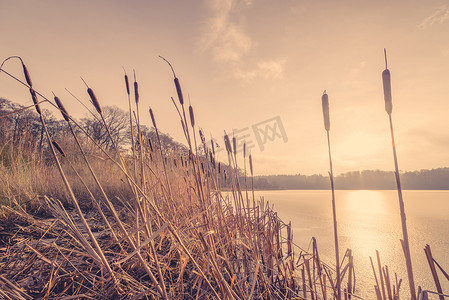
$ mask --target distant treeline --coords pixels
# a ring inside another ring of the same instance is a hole
[[[354,189],[381,190],[396,189],[396,185],[394,172],[390,171],[372,170],[364,170],[344,173],[339,175],[335,178],[335,188],[345,190]],[[254,189],[277,190],[293,190],[297,189],[312,190],[330,189],[330,182],[328,176],[318,175],[281,175],[259,176],[254,178]],[[427,170],[422,170],[410,172],[405,172],[400,174],[403,189],[412,190],[449,190],[449,167]]]

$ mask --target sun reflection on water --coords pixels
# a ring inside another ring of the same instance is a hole
[[[379,214],[384,214],[386,207],[386,199],[383,194],[379,191],[363,190],[358,190],[356,191],[347,191],[344,199],[345,209],[357,214],[365,215],[369,215],[373,217]]]
[[[399,245],[400,233],[398,230],[399,226],[391,226],[399,221],[397,214],[396,203],[390,198],[386,197],[384,192],[376,191],[361,190],[359,191],[346,191],[340,194],[341,208],[340,206],[341,218],[346,221],[340,226],[342,239],[342,252],[347,248],[352,248],[356,262],[360,262],[359,267],[363,266],[370,256],[374,258],[377,249],[381,254],[382,260],[389,262],[391,268],[400,273],[401,269],[402,260],[397,258],[397,254],[400,253]],[[366,278],[361,278],[362,281],[372,282],[372,277],[371,270],[363,268]]]
[[[341,199],[341,212],[342,216],[346,221],[341,233],[349,246],[360,256],[367,257],[374,254],[372,252],[382,244],[384,244],[391,238],[385,235],[383,228],[385,224],[385,219],[388,215],[386,200],[380,192],[374,191],[361,190],[359,191],[347,191]]]
[[[403,279],[400,293],[402,298],[407,298],[408,290],[407,277],[403,253],[400,242],[402,234],[397,192],[393,190],[383,191],[366,191],[336,190],[336,198],[340,256],[341,260],[347,248],[352,249],[357,280],[356,287],[356,293],[366,299],[376,299],[373,286],[375,282],[369,259],[370,255],[375,261],[376,249],[380,254],[382,265],[388,265],[392,277],[396,272],[399,279]],[[435,258],[440,262],[447,262],[449,258],[448,250],[449,222],[449,191],[404,191],[404,198],[406,209],[407,221],[415,279],[415,283],[425,289],[434,290],[434,284],[423,249],[426,244],[430,244]],[[311,237],[316,237],[321,259],[329,263],[333,263],[335,258],[331,201],[331,194],[329,190],[319,191],[265,191],[257,193],[272,203],[282,219],[288,221],[292,221],[295,242],[304,248],[308,247]],[[442,281],[443,290],[449,290],[449,281]],[[442,268],[448,269],[447,264]]]

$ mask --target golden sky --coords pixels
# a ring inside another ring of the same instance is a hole
[[[87,103],[88,96],[79,75],[83,77],[94,90],[102,105],[115,105],[127,110],[127,99],[124,87],[122,65],[130,74],[135,68],[140,90],[142,119],[149,125],[148,105],[153,108],[161,130],[179,140],[183,138],[177,115],[169,97],[176,96],[171,70],[157,55],[162,55],[172,62],[182,85],[185,99],[189,94],[197,122],[208,136],[212,135],[222,144],[223,129],[236,135],[246,134],[247,143],[251,142],[256,174],[326,174],[328,169],[327,142],[321,113],[321,96],[325,88],[330,97],[331,133],[335,173],[367,169],[393,170],[393,163],[388,118],[384,108],[381,73],[385,67],[383,49],[388,50],[388,64],[392,78],[393,115],[400,169],[404,171],[449,166],[449,1],[435,0],[419,1],[415,0],[377,1],[347,0],[338,1],[260,0],[162,1],[158,0],[96,1],[40,1],[0,0],[0,59],[16,54],[23,58],[29,69],[35,88],[50,97],[52,90],[62,99],[70,113],[78,117],[85,116],[85,111],[64,89],[69,90]],[[32,103],[28,91],[0,73],[0,96],[24,105]],[[259,144],[252,126],[259,126],[263,132],[272,133],[264,121],[277,130],[278,136]],[[4,69],[22,77],[18,63],[7,62]],[[280,134],[278,121],[282,122],[286,134]]]

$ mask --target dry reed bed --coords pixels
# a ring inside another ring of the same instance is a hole
[[[130,85],[125,72],[125,82],[131,128],[138,128],[132,134],[131,152],[125,153],[115,144],[103,115],[100,102],[86,82],[87,93],[111,140],[112,149],[103,149],[72,119],[59,98],[55,96],[56,105],[33,88],[28,70],[21,58],[26,84],[0,67],[1,71],[28,87],[48,142],[48,149],[53,161],[52,167],[58,170],[61,179],[60,188],[68,202],[63,204],[58,197],[40,196],[39,202],[43,210],[54,218],[40,219],[29,214],[19,206],[3,209],[0,233],[6,243],[0,246],[0,296],[7,299],[193,299],[314,299],[355,298],[355,275],[351,250],[347,250],[341,261],[337,258],[337,271],[320,261],[315,239],[310,253],[295,245],[291,225],[283,222],[264,199],[255,199],[252,187],[253,169],[251,156],[244,151],[245,188],[241,187],[235,139],[225,136],[227,164],[219,163],[213,147],[209,147],[202,132],[196,127],[193,106],[186,107],[179,80],[172,68],[178,101],[172,100],[178,114],[188,147],[188,151],[164,151],[155,116],[151,108],[148,113],[156,132],[156,140],[145,141],[140,130],[140,121],[138,83],[134,72],[134,85]],[[50,104],[60,110],[72,137],[69,154],[53,140],[47,129],[40,107],[42,103]],[[379,299],[386,299],[385,289],[390,299],[399,299],[400,280],[392,284],[387,265],[382,268],[378,257],[380,284],[376,281],[376,294]],[[118,195],[106,193],[107,175],[123,182]],[[98,154],[112,172],[105,175],[103,166],[86,154],[86,147],[96,147]],[[85,202],[90,202],[91,210],[82,209]],[[134,86],[134,105],[131,100],[131,86]],[[74,192],[74,185],[85,193]],[[231,189],[221,190],[222,183]],[[251,172],[247,179],[247,163]],[[81,158],[74,162],[73,156]]]
[[[138,85],[134,75],[134,101],[137,113],[131,113],[131,93],[127,74],[125,80],[129,104],[131,125],[138,125],[132,137],[132,154],[122,153],[112,139],[113,149],[103,149],[72,119],[59,98],[55,96],[56,105],[34,89],[27,69],[20,58],[27,86],[46,135],[49,149],[62,180],[60,186],[69,202],[64,205],[58,198],[39,196],[39,202],[54,219],[40,220],[19,207],[3,210],[3,220],[14,220],[13,224],[4,223],[3,232],[8,232],[7,242],[0,250],[0,292],[3,297],[13,299],[49,298],[73,299],[77,298],[108,299],[112,298],[143,299],[147,298],[184,299],[323,299],[335,292],[335,275],[332,269],[320,262],[317,249],[311,254],[301,250],[294,244],[291,226],[283,223],[264,200],[254,198],[254,191],[249,193],[240,187],[235,140],[232,147],[227,136],[225,140],[228,158],[227,173],[216,161],[214,149],[208,148],[203,134],[195,125],[193,107],[189,106],[187,115],[179,80],[173,71],[179,105],[172,99],[180,118],[189,149],[189,153],[163,151],[155,116],[150,108],[150,116],[158,138],[149,144],[143,140],[140,128]],[[71,158],[48,132],[40,107],[41,103],[49,103],[61,111],[84,165],[71,163]],[[102,172],[85,153],[85,144],[79,139],[90,139],[107,162],[114,165],[129,197],[113,199],[105,192],[98,174]],[[109,134],[100,103],[85,81],[90,99]],[[81,199],[73,191],[73,185],[84,185],[86,199]],[[91,200],[92,211],[82,211],[80,203]],[[220,186],[224,179],[232,186],[230,191],[222,192]],[[252,161],[249,155],[249,163],[252,177]],[[245,171],[248,158],[245,153]],[[354,271],[350,265],[348,275]]]
[[[196,208],[185,204],[174,212],[173,217],[177,220],[176,227],[187,248],[218,292],[225,283],[234,299],[324,299],[323,292],[330,300],[332,292],[332,269],[320,262],[316,247],[310,255],[293,244],[291,225],[284,224],[267,204],[262,200],[248,211],[249,217],[233,214],[234,209],[230,203],[224,204],[220,207],[211,207],[210,210],[221,210],[222,222],[215,218],[216,226],[207,232],[201,216]],[[112,267],[117,283],[107,274],[101,266],[97,266],[84,247],[75,237],[67,222],[70,218],[75,223],[79,223],[79,217],[73,212],[68,212],[67,221],[60,218],[38,220],[21,210],[11,210],[9,218],[16,224],[22,224],[16,235],[10,238],[11,244],[1,249],[3,255],[0,261],[0,269],[3,277],[14,283],[14,290],[3,285],[2,293],[13,295],[14,291],[21,290],[24,299],[39,297],[53,298],[77,295],[88,298],[99,299],[119,298],[136,299],[153,296],[157,299],[161,297],[139,261],[132,255],[135,251],[125,242],[115,243],[106,226],[98,223],[99,215],[94,212],[86,213],[86,219]],[[164,225],[159,227],[155,224],[153,228],[158,237],[154,239],[157,255],[166,284],[167,296],[172,299],[200,299],[215,298],[186,254],[172,237]],[[148,266],[156,273],[154,259],[142,242],[140,252]],[[123,218],[129,213],[126,208],[122,208]],[[242,218],[247,224],[241,229]],[[252,240],[246,233],[253,232]],[[55,214],[64,214],[63,208]],[[134,229],[130,226],[125,226],[130,231]],[[228,298],[225,293],[219,298]]]

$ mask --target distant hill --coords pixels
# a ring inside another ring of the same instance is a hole
[[[329,177],[321,175],[304,175],[299,174],[295,175],[280,175],[258,176],[254,177],[254,189],[291,190],[318,190],[330,188]],[[390,171],[372,170],[364,170],[344,173],[339,175],[335,178],[335,188],[343,190],[356,189],[383,190],[396,189],[396,185],[394,172]],[[410,172],[405,172],[400,174],[403,189],[410,190],[449,190],[449,167],[441,168],[427,170],[422,170]]]

